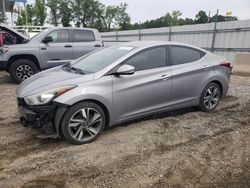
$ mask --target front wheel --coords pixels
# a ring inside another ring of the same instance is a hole
[[[106,119],[105,114],[101,107],[94,103],[90,102],[81,102],[69,108],[66,112],[62,120],[61,129],[64,136],[67,141],[73,144],[83,144],[92,142],[97,138],[98,138],[103,131],[106,123]]]
[[[38,72],[39,72],[39,70],[34,62],[28,59],[19,59],[15,61],[10,65],[9,72],[12,78],[15,82],[19,84],[20,83]]]
[[[217,85],[219,84],[213,83],[209,83],[204,89],[202,93],[200,98],[199,109],[202,111],[208,112],[214,110],[217,106],[221,97],[221,88]]]

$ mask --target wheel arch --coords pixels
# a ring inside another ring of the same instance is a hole
[[[79,102],[91,102],[96,104],[101,107],[105,114],[106,121],[105,128],[108,128],[109,127],[110,119],[110,113],[108,109],[105,105],[106,104],[104,104],[101,102],[95,99],[85,99],[87,100],[83,100]]]
[[[223,95],[224,89],[222,83],[218,80],[214,80],[209,83],[214,83],[218,85],[220,87],[221,91],[221,97]]]
[[[39,68],[37,69],[41,70],[41,68],[38,61],[37,57],[33,55],[29,54],[23,54],[19,55],[14,55],[9,58],[8,63],[7,71],[9,71],[9,69],[12,63],[17,60],[20,59],[26,59],[30,60],[35,63],[35,65]]]
[[[200,95],[206,86],[211,83],[215,83],[218,84],[219,88],[220,86],[221,92],[221,97],[225,97],[227,93],[229,86],[228,81],[224,78],[219,76],[215,76],[217,77],[214,77],[206,81],[200,91],[199,94]]]
[[[83,99],[83,100],[73,103],[75,104],[70,105],[63,109],[59,109],[58,108],[57,113],[55,118],[57,118],[55,121],[55,127],[57,132],[60,137],[62,137],[63,133],[62,135],[61,124],[63,122],[61,122],[65,114],[70,107],[79,103],[84,102],[91,102],[96,104],[101,107],[105,114],[106,120],[105,129],[109,127],[110,119],[110,113],[108,109],[105,104],[98,100],[94,99]]]

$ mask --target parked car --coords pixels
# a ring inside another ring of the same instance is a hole
[[[96,29],[84,28],[79,29],[75,28],[50,28],[38,34],[29,40],[27,43],[15,45],[7,45],[3,46],[0,50],[0,70],[4,70],[8,71],[15,82],[19,83],[40,71],[43,70],[60,65],[68,63],[77,58],[101,47],[104,47],[99,33]]]
[[[69,142],[75,144],[82,144],[94,141],[102,132],[105,128],[130,120],[169,110],[173,110],[186,107],[197,106],[203,111],[211,111],[217,106],[221,97],[225,96],[228,90],[228,85],[231,69],[231,63],[205,50],[192,46],[178,43],[168,42],[144,42],[131,42],[108,47],[91,53],[80,58],[69,64],[44,71],[30,78],[22,83],[17,89],[16,93],[18,100],[18,106],[21,117],[21,123],[26,127],[31,127],[43,130],[44,133],[63,137]]]

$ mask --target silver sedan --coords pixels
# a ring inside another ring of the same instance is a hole
[[[92,142],[103,132],[104,128],[127,121],[162,112],[186,107],[197,106],[203,111],[210,111],[216,108],[221,98],[227,94],[232,64],[222,58],[200,48],[184,44],[169,42],[164,42],[142,41],[140,42],[131,42],[105,48],[86,55],[66,65],[50,69],[37,74],[25,81],[18,87],[16,91],[21,124],[26,127],[30,127],[38,129],[44,134],[48,136],[59,136],[74,144],[82,144]]]

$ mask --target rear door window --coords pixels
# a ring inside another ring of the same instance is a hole
[[[182,64],[189,63],[196,61],[202,58],[205,54],[202,52],[196,49],[191,48],[182,46],[170,46],[170,60],[172,65],[178,65]]]
[[[92,31],[84,30],[73,30],[73,42],[86,42],[95,41],[95,37],[93,32]]]

